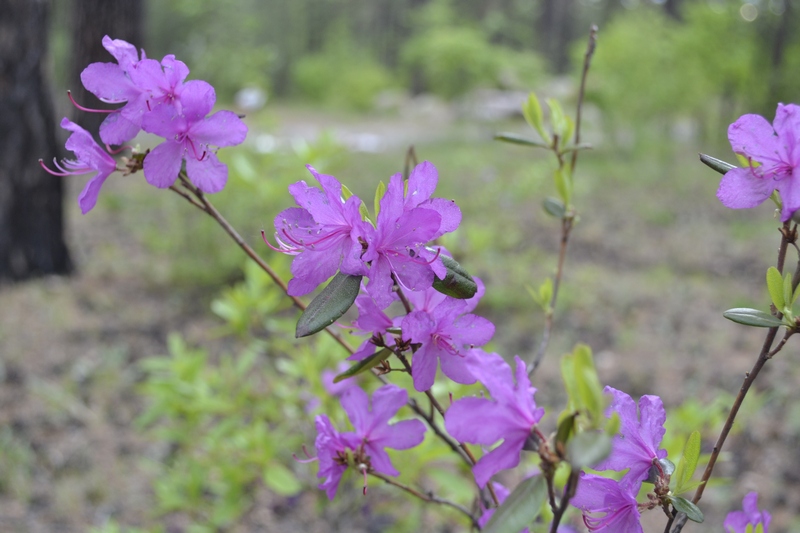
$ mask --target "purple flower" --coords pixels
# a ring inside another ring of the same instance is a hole
[[[751,162],[756,161],[761,165],[732,169],[723,176],[716,196],[727,207],[735,209],[755,207],[767,199],[775,190],[779,191],[782,203],[781,220],[785,223],[800,206],[800,173],[796,178],[793,171],[800,166],[800,107],[793,104],[778,104],[775,119],[772,125],[759,115],[749,114],[741,117],[728,128],[728,137],[734,152],[746,156]]]
[[[370,296],[362,294],[356,298],[355,304],[359,312],[358,318],[353,322],[353,326],[362,333],[368,333],[372,336],[363,342],[359,348],[347,359],[352,360],[362,360],[374,354],[377,346],[395,346],[395,340],[393,336],[387,335],[387,330],[392,327],[400,326],[394,322],[399,322],[400,316],[394,320],[390,318],[380,309],[379,309]]]
[[[490,353],[478,358],[468,358],[465,362],[475,378],[485,385],[493,399],[475,398],[464,398],[454,402],[445,414],[445,427],[452,436],[460,441],[488,446],[503,438],[502,444],[483,456],[472,469],[479,487],[484,487],[491,477],[501,470],[515,467],[519,463],[521,452],[533,428],[544,414],[544,409],[536,407],[533,397],[536,389],[531,387],[525,364],[519,357],[515,357],[516,365],[516,384],[511,368],[499,354]]]
[[[51,174],[60,176],[84,174],[91,172],[97,172],[86,185],[79,196],[79,205],[83,214],[91,210],[96,204],[99,191],[107,177],[116,170],[116,161],[95,142],[91,134],[76,124],[65,118],[61,122],[61,127],[72,132],[66,143],[66,148],[76,154],[78,160],[70,160],[64,159],[60,164],[54,160],[55,165],[58,171],[51,171],[40,162],[45,170]]]
[[[308,186],[304,180],[291,185],[289,189],[299,207],[286,209],[275,218],[275,235],[282,252],[295,256],[291,269],[294,277],[289,283],[289,295],[300,296],[311,292],[320,284],[340,270],[344,273],[354,275],[366,275],[366,267],[361,260],[362,246],[359,240],[363,233],[364,222],[359,211],[361,201],[356,195],[342,201],[342,186],[335,177],[319,173],[309,165],[308,169],[321,185],[323,190]]]
[[[324,489],[330,500],[334,498],[341,478],[348,466],[354,466],[365,475],[371,471],[394,476],[399,475],[384,448],[407,449],[420,444],[424,438],[425,426],[418,420],[401,421],[390,425],[389,421],[408,400],[406,391],[392,384],[381,387],[373,394],[371,410],[368,395],[358,387],[354,387],[343,393],[341,403],[355,429],[355,432],[338,433],[326,415],[320,415],[315,419],[318,433],[315,443],[319,465],[318,478],[326,478],[319,488]]]
[[[768,533],[769,525],[771,521],[771,514],[765,510],[761,512],[757,506],[758,493],[754,492],[750,492],[744,498],[742,503],[743,511],[734,511],[729,513],[723,523],[723,526],[727,533],[746,533],[747,526],[752,526],[754,530],[760,523],[763,527],[763,533]]]
[[[371,263],[368,275],[370,279],[366,289],[381,309],[388,307],[392,301],[393,275],[404,288],[414,291],[421,291],[431,287],[434,280],[434,273],[443,279],[447,271],[435,252],[431,252],[424,247],[426,243],[437,236],[441,235],[442,216],[437,210],[425,207],[413,207],[406,210],[404,194],[404,182],[401,175],[397,174],[391,178],[385,194],[381,201],[376,228],[367,227],[366,241],[370,244],[362,257],[363,262]]]
[[[409,177],[403,207],[404,211],[409,211],[414,208],[421,207],[433,210],[440,214],[441,222],[439,230],[432,238],[432,240],[446,233],[454,231],[459,226],[462,216],[460,210],[453,200],[448,200],[441,198],[430,198],[438,183],[438,171],[432,163],[424,161],[414,168]]]
[[[328,417],[323,414],[316,417],[315,422],[318,434],[315,443],[319,465],[318,478],[325,478],[318,488],[325,490],[329,499],[333,500],[342,476],[348,465],[347,443],[332,425]]]
[[[666,414],[661,400],[658,396],[645,395],[640,398],[638,406],[628,394],[607,386],[603,392],[613,395],[612,403],[607,412],[608,416],[613,411],[619,414],[621,423],[620,432],[614,439],[611,454],[594,468],[599,471],[606,470],[621,471],[630,468],[622,478],[619,482],[638,486],[649,477],[649,472],[654,462],[667,456],[667,451],[658,448],[665,433],[664,425]]]
[[[173,106],[159,105],[143,117],[142,128],[163,137],[165,141],[154,148],[144,159],[144,171],[147,182],[159,188],[169,188],[175,181],[185,160],[187,177],[203,192],[214,193],[222,190],[227,180],[227,166],[219,161],[210,146],[233,146],[244,141],[248,129],[235,113],[228,111],[221,111],[207,117],[215,102],[215,93],[211,86],[203,82],[195,83],[190,82],[185,85],[181,97],[182,107],[180,115]]]
[[[343,394],[341,403],[355,429],[354,433],[348,435],[349,442],[357,452],[362,462],[366,461],[367,469],[394,476],[400,475],[398,471],[394,468],[384,448],[409,449],[421,443],[424,438],[425,427],[420,420],[408,420],[389,425],[389,421],[408,400],[407,392],[399,387],[391,384],[381,387],[373,393],[371,410],[368,397],[362,389],[355,387]]]
[[[465,364],[465,356],[472,348],[486,344],[494,334],[495,326],[488,320],[473,314],[465,314],[471,303],[450,297],[440,299],[438,291],[430,287],[425,293],[428,299],[417,297],[432,308],[417,308],[402,320],[403,337],[412,343],[421,344],[412,357],[412,373],[415,390],[427,391],[433,384],[439,362],[443,373],[455,382],[465,384],[475,383],[475,379],[471,371]]]
[[[640,514],[636,500],[639,486],[620,483],[614,480],[582,472],[576,493],[570,503],[583,512],[583,520],[590,532],[605,533],[644,533],[640,523]]]

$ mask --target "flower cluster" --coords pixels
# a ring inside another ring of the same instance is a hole
[[[299,207],[284,210],[275,219],[275,234],[280,251],[295,256],[291,269],[294,278],[289,282],[289,294],[296,296],[307,294],[338,271],[346,274],[367,276],[370,280],[365,289],[379,309],[386,309],[396,298],[393,288],[395,283],[411,291],[423,291],[432,286],[435,276],[444,278],[446,270],[439,255],[442,251],[426,248],[428,242],[456,229],[460,223],[461,212],[454,202],[431,196],[439,179],[436,169],[430,162],[423,162],[414,169],[406,184],[400,174],[392,176],[380,204],[375,226],[361,217],[362,202],[356,195],[343,199],[341,184],[332,176],[321,174],[309,166],[309,170],[323,188],[309,187],[304,180],[294,184],[289,189]]]
[[[612,401],[607,414],[618,413],[621,425],[619,434],[615,436],[610,456],[594,467],[598,470],[627,471],[619,481],[596,475],[582,473],[577,492],[571,503],[583,511],[584,522],[590,531],[609,533],[623,531],[632,533],[643,532],[640,523],[640,507],[636,499],[643,482],[649,479],[653,468],[657,473],[657,489],[660,482],[668,482],[659,461],[666,458],[667,452],[659,447],[665,433],[664,424],[667,415],[660,397],[647,395],[640,398],[638,406],[628,394],[606,386],[604,393],[612,395]]]
[[[230,111],[220,111],[208,116],[217,100],[212,85],[200,80],[184,81],[190,72],[187,66],[172,55],[167,55],[160,61],[147,58],[143,50],[140,57],[134,46],[122,40],[114,40],[106,36],[102,43],[118,63],[92,63],[81,73],[81,80],[85,88],[104,102],[125,105],[109,113],[100,128],[99,136],[106,145],[120,145],[131,140],[141,131],[164,137],[164,141],[145,156],[143,166],[146,182],[160,188],[171,187],[185,163],[187,177],[203,192],[212,193],[222,190],[227,180],[227,167],[219,161],[212,148],[237,145],[244,141],[248,129],[238,116]],[[77,161],[64,161],[53,174],[68,175],[97,171],[78,198],[83,214],[94,208],[102,183],[117,168],[113,159],[97,145],[90,134],[65,118],[61,127],[73,132],[66,147],[77,155]],[[103,111],[80,108],[87,111]]]
[[[730,512],[723,523],[726,533],[748,533],[748,526],[750,526],[750,531],[755,533],[760,525],[761,527],[761,533],[768,533],[769,526],[771,521],[771,514],[766,510],[760,511],[757,506],[757,502],[758,496],[756,492],[750,492],[744,498],[742,504],[743,510]]]
[[[350,465],[359,470],[365,475],[372,472],[396,476],[400,474],[393,466],[384,448],[407,449],[417,446],[424,439],[425,427],[420,420],[408,420],[389,425],[389,421],[408,400],[406,391],[394,385],[385,385],[373,393],[371,410],[368,395],[358,387],[351,388],[341,395],[341,403],[354,428],[354,432],[338,433],[325,414],[317,416],[316,423],[318,434],[315,443],[319,465],[318,477],[325,479],[318,487],[325,490],[330,500],[334,498],[342,476]]]

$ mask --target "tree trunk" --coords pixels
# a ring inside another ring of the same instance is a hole
[[[70,82],[73,97],[81,104],[91,108],[104,109],[118,108],[120,105],[105,105],[93,95],[84,89],[80,79],[80,74],[91,62],[112,62],[116,61],[102,45],[102,39],[106,34],[113,39],[119,39],[129,42],[139,49],[143,48],[143,4],[141,0],[74,0],[72,12],[72,64]],[[84,113],[76,110],[74,121],[89,131],[98,139],[99,126],[107,115],[96,113]]]
[[[575,9],[574,0],[544,0],[541,5],[540,15],[537,24],[540,37],[540,48],[545,54],[555,73],[562,74],[569,70],[569,44],[573,42],[575,34]]]
[[[56,122],[42,71],[42,65],[47,46],[49,3],[44,0],[0,0],[0,116],[0,280],[18,280],[50,274],[67,274],[71,269],[71,261],[64,239],[62,199],[63,178],[49,175],[36,164],[39,158],[47,160],[60,153],[55,136]]]

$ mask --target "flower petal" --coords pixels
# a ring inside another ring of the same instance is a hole
[[[145,157],[143,165],[146,181],[152,185],[161,188],[167,188],[171,186],[177,178],[180,171],[183,157],[183,147],[180,143],[169,141],[165,141],[157,146]]]
[[[763,179],[756,176],[750,168],[737,168],[729,171],[722,178],[717,194],[718,199],[728,208],[739,209],[756,207],[769,198],[777,183],[770,179]]]
[[[480,488],[484,487],[491,477],[502,470],[513,468],[519,464],[521,452],[525,439],[517,435],[514,436],[507,436],[505,441],[501,445],[482,457],[473,467],[473,472],[476,482]]]
[[[759,115],[748,114],[741,117],[728,127],[728,137],[732,148],[734,152],[754,159],[766,167],[772,166],[780,163],[782,156],[788,155],[768,121]]]

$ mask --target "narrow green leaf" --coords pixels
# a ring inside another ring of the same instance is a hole
[[[724,175],[729,171],[737,167],[736,166],[716,158],[700,153],[700,161],[706,165],[719,173]]]
[[[683,487],[681,492],[684,493],[691,491],[692,491],[702,484],[704,484],[704,481],[703,481],[697,480],[699,481],[694,481],[686,483]]]
[[[348,378],[364,372],[376,366],[383,361],[387,359],[392,355],[392,351],[387,348],[384,348],[379,351],[358,362],[345,371],[334,377],[333,382],[336,383]]]
[[[353,194],[346,185],[342,184],[341,187],[342,200],[346,200],[352,196],[353,196]]]
[[[567,144],[569,131],[569,123],[561,105],[556,99],[550,98],[545,101],[550,109],[550,117],[554,135],[557,135],[559,139],[559,145],[563,146]]]
[[[575,419],[578,413],[574,412],[558,421],[557,431],[555,439],[557,446],[565,446],[574,433]]]
[[[265,467],[263,475],[264,482],[266,486],[278,494],[284,496],[290,496],[299,493],[303,488],[298,480],[297,476],[284,466],[278,462],[272,462]]]
[[[354,276],[338,272],[329,283],[314,299],[307,307],[299,319],[296,328],[296,337],[299,338],[316,333],[324,329],[345,313],[351,307],[359,293],[362,276]]]
[[[573,468],[578,469],[590,468],[606,458],[611,452],[612,439],[605,432],[587,431],[575,435],[567,444],[567,458]]]
[[[800,283],[795,289],[795,290],[791,301],[793,306],[796,301],[797,301],[798,297],[800,297]]]
[[[554,171],[554,179],[556,190],[558,193],[563,204],[568,205],[570,204],[572,190],[570,177],[568,167],[560,167]]]
[[[530,525],[539,514],[543,503],[547,497],[547,485],[543,477],[538,475],[527,479],[518,485],[495,512],[490,520],[483,529],[483,533],[517,533]]]
[[[557,198],[551,197],[547,197],[543,203],[543,207],[546,212],[552,216],[558,219],[563,219],[566,212],[566,208],[563,202]]]
[[[677,496],[670,496],[670,500],[673,506],[677,511],[682,512],[691,520],[698,523],[702,523],[704,520],[703,512],[692,502],[684,498]]]
[[[770,314],[756,309],[746,308],[736,308],[727,310],[723,314],[724,317],[734,322],[749,326],[758,327],[777,327],[782,325],[782,321]]]
[[[787,272],[784,278],[783,283],[783,291],[784,307],[788,308],[790,311],[792,306],[793,301],[792,280],[792,274]]]
[[[676,479],[675,493],[679,494],[686,491],[685,486],[690,481],[694,474],[699,460],[701,449],[701,436],[699,432],[695,430],[689,436],[684,447],[682,456],[677,467],[675,479]]]
[[[447,271],[444,279],[435,277],[433,284],[433,288],[446,295],[459,299],[468,299],[473,297],[477,291],[477,284],[465,269],[457,262],[453,259],[444,255],[439,255]]]
[[[549,146],[552,142],[549,134],[545,131],[544,126],[542,109],[538,99],[535,93],[531,92],[522,107],[523,113],[526,120],[540,135],[545,144]]]
[[[375,220],[377,220],[380,209],[380,202],[385,194],[386,190],[386,186],[383,181],[379,181],[375,194],[374,199],[374,211]]]
[[[778,270],[774,267],[769,267],[766,276],[767,287],[773,303],[778,310],[782,310],[785,304],[783,286],[783,278]]]
[[[497,140],[514,144],[546,148],[550,147],[543,142],[528,138],[514,133],[506,132],[502,132],[494,135],[494,139]]]

